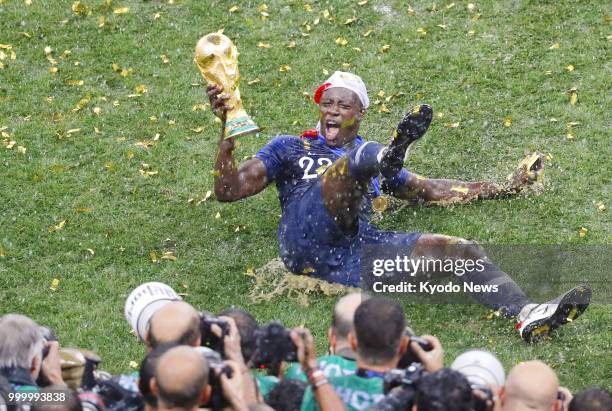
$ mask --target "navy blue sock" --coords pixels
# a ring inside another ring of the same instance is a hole
[[[381,153],[385,148],[384,144],[369,141],[350,151],[348,154],[349,159],[348,164],[349,171],[357,180],[368,180],[379,174],[379,158],[382,154]]]

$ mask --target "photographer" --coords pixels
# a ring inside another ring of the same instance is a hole
[[[352,349],[357,353],[357,372],[353,375],[336,377],[329,380],[342,400],[349,410],[362,410],[379,401],[383,396],[383,376],[386,371],[397,366],[399,359],[408,350],[409,337],[405,335],[405,322],[403,310],[400,306],[390,300],[382,298],[373,298],[361,303],[355,312],[354,319],[354,333],[349,333],[349,339]],[[422,361],[426,369],[432,372],[442,367],[443,359],[443,351],[436,337],[426,337],[431,343],[433,348],[429,351],[425,351],[415,343],[410,346]],[[313,390],[309,387],[303,397],[302,411],[313,410],[317,408],[313,398]]]
[[[554,371],[547,365],[540,361],[527,361],[519,364],[512,368],[507,377],[505,385],[501,388],[499,396],[500,400],[499,402],[502,411],[510,411],[526,409],[537,411],[556,411],[562,409],[566,409],[565,404],[571,401],[571,395],[567,389],[560,387],[558,379]]]
[[[412,411],[471,411],[473,406],[472,390],[466,377],[462,374],[456,371],[446,368],[424,375],[416,384],[417,388],[415,398],[415,403]]]
[[[176,301],[167,304],[155,312],[150,321],[148,330],[145,335],[145,342],[149,349],[153,349],[162,344],[174,343],[182,345],[199,346],[201,341],[200,319],[200,315],[194,307],[183,301]]]
[[[54,385],[65,386],[62,376],[59,353],[59,345],[57,341],[45,341],[40,326],[26,316],[15,314],[8,314],[0,317],[0,375],[5,377],[16,391],[37,391],[40,387],[35,383],[41,372],[45,376],[47,381]],[[48,354],[43,358],[43,350],[48,350]]]
[[[164,344],[147,353],[141,364],[137,381],[138,389],[144,401],[144,411],[156,411],[158,404],[156,395],[151,390],[151,380],[154,378],[159,358],[168,351],[168,350],[177,346],[177,344]]]
[[[209,384],[209,368],[205,359],[196,349],[186,346],[178,346],[169,350],[159,358],[154,377],[151,381],[151,390],[158,400],[158,410],[193,411],[198,410],[198,405],[207,402],[211,394],[211,389]]]
[[[354,315],[357,308],[366,297],[360,293],[354,293],[341,297],[334,306],[332,317],[332,323],[327,335],[331,354],[317,358],[319,367],[327,378],[354,374],[356,369],[356,355],[351,346],[349,340],[349,333],[354,332]],[[307,380],[305,375],[301,370],[298,364],[294,364],[286,370],[284,377],[286,379],[299,379],[305,381]]]

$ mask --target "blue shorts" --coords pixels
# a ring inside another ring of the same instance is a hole
[[[408,253],[412,251],[421,233],[417,232],[408,233],[384,231],[379,230],[364,219],[360,219],[358,234],[349,237],[343,233],[329,213],[324,204],[321,189],[321,182],[319,181],[306,191],[302,198],[287,205],[283,213],[278,231],[281,258],[288,269],[293,273],[310,275],[328,281],[357,287],[360,283],[360,262],[362,250],[367,245],[383,246],[387,245],[400,247]]]

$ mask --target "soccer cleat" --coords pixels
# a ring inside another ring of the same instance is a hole
[[[383,176],[389,178],[397,175],[403,166],[406,153],[410,145],[422,137],[428,129],[432,119],[432,108],[428,105],[424,104],[415,107],[405,115],[398,125],[392,141],[385,151],[380,161],[380,171]]]
[[[538,341],[545,337],[560,326],[573,321],[584,312],[589,305],[592,293],[591,289],[585,285],[581,285],[546,303],[540,304],[529,304],[522,308],[518,316],[518,322],[516,327],[522,337],[526,342],[533,343]]]

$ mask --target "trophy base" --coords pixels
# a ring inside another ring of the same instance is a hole
[[[248,115],[244,115],[227,121],[225,127],[225,138],[229,138],[236,137],[247,134],[252,133],[258,132],[260,129]]]

